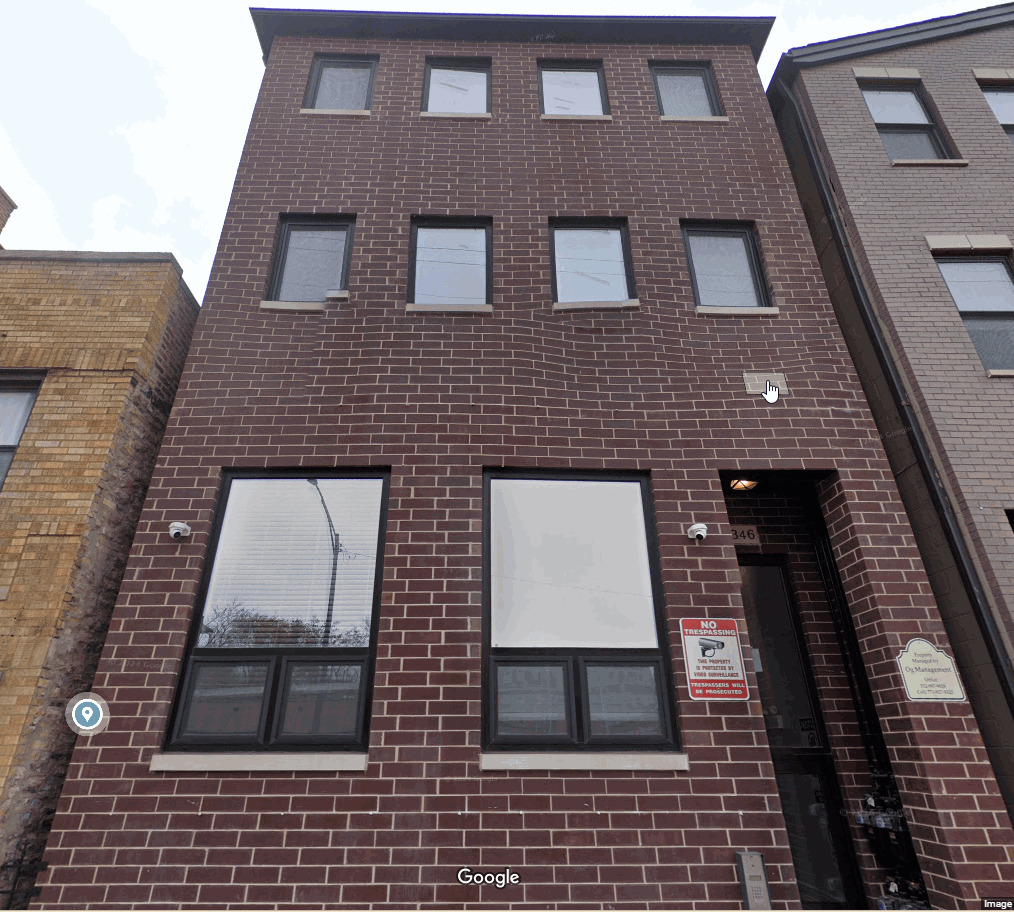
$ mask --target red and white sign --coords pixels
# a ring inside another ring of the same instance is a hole
[[[737,621],[733,619],[683,619],[681,623],[683,647],[691,699],[698,700],[747,700],[749,697]]]

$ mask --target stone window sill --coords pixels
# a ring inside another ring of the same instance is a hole
[[[1014,377],[1014,369],[991,369],[987,370],[987,377]]]
[[[663,121],[682,122],[720,122],[725,123],[729,121],[729,117],[722,115],[685,115],[661,115],[659,119]]]
[[[360,772],[366,770],[369,754],[335,752],[325,753],[303,752],[279,752],[221,753],[177,752],[173,753],[157,753],[152,756],[149,767],[151,772],[211,772],[342,771]]]
[[[464,112],[434,112],[424,111],[419,113],[421,118],[448,119],[468,119],[491,120],[493,115],[489,112],[474,112],[470,113]]]
[[[580,302],[554,302],[552,308],[554,312],[609,309],[614,310],[623,310],[636,309],[640,307],[639,298],[620,301]]]
[[[319,115],[346,116],[370,116],[372,110],[368,109],[334,109],[300,108],[300,114]]]
[[[699,306],[695,308],[698,314],[711,315],[748,316],[772,316],[779,314],[779,308],[776,306],[760,307],[735,307],[713,306]]]
[[[307,302],[262,300],[259,306],[262,310],[308,312],[317,312],[331,310],[337,308],[340,302],[349,299],[349,291],[342,291],[334,294],[324,301],[311,301]]]
[[[688,755],[684,753],[624,752],[486,752],[480,754],[480,771],[535,770],[588,771],[607,770],[664,771],[689,771]]]
[[[493,306],[489,304],[426,304],[410,302],[406,304],[406,313],[493,313]]]
[[[892,160],[892,166],[900,166],[904,167],[911,166],[938,167],[963,167],[969,164],[969,160],[958,158],[950,158],[946,159],[904,159]]]
[[[540,120],[547,121],[559,120],[560,121],[612,121],[612,115],[577,115],[555,114],[540,114]]]

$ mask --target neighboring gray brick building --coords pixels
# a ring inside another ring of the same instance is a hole
[[[870,402],[1002,788],[1009,811],[1014,805],[1014,728],[1011,661],[1014,626],[1014,279],[1012,264],[1014,218],[1014,3],[793,49],[780,62],[768,91],[835,308]]]

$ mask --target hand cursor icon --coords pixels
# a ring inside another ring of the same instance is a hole
[[[766,384],[766,388],[762,395],[766,402],[773,404],[778,400],[779,394],[779,386],[774,385],[769,379]]]

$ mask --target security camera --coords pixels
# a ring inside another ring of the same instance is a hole
[[[169,532],[172,539],[177,540],[184,538],[189,537],[192,531],[190,526],[183,522],[176,521],[169,524]]]
[[[707,538],[708,532],[708,528],[706,524],[702,523],[694,523],[688,527],[688,537],[699,542],[703,541]]]
[[[698,641],[701,651],[702,657],[709,657],[713,655],[715,651],[724,649],[725,645],[724,641],[701,637]]]

